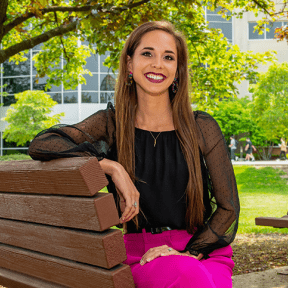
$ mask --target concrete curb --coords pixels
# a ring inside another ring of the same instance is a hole
[[[234,276],[232,277],[233,283],[233,288],[288,288],[288,271],[288,266],[284,266],[286,267],[277,268],[264,271]],[[282,273],[287,273],[287,274],[280,274]]]
[[[282,160],[280,161],[270,160],[268,161],[232,161],[233,166],[240,166],[244,165],[251,166],[283,166],[288,167],[288,161]]]

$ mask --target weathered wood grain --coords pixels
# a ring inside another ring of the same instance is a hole
[[[85,230],[81,230],[62,228],[12,220],[0,219],[0,242],[14,246],[23,248],[67,259],[85,263],[109,269],[121,263],[127,259],[126,250],[121,230],[111,229],[107,230],[104,232],[92,232]]]
[[[0,244],[0,267],[16,271],[17,272],[42,279],[46,281],[52,281],[58,284],[74,288],[100,287],[103,288],[127,288],[134,287],[133,277],[132,276],[130,267],[128,265],[120,264],[109,270],[90,265],[78,263],[60,258],[26,250],[21,248],[17,248],[3,244]]]
[[[8,269],[0,268],[0,285],[1,285],[8,288],[65,288],[64,286],[49,282],[33,277],[25,275],[24,274],[9,270]]]
[[[53,194],[70,195],[89,196],[97,194],[99,190],[108,185],[108,181],[96,157],[73,157],[71,158],[57,159],[49,161],[37,161],[33,160],[13,161],[0,161],[0,192],[30,193],[37,194]]]
[[[259,217],[255,218],[255,223],[256,225],[267,226],[271,226],[275,228],[288,228],[288,217],[286,216],[281,217],[283,218],[269,217]]]
[[[113,195],[109,193],[98,193],[96,196],[90,197],[54,196],[38,195],[31,195],[7,193],[0,193],[0,218],[19,220],[50,225],[101,231],[105,230],[115,225],[119,224],[119,219]]]

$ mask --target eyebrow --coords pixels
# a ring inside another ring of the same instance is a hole
[[[154,50],[154,48],[152,47],[145,47],[141,50],[147,49],[148,50]],[[173,51],[169,50],[165,50],[165,53],[171,53],[175,55],[175,53]]]

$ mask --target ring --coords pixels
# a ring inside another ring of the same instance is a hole
[[[172,251],[172,248],[168,248],[168,251]]]
[[[133,205],[136,209],[137,206],[137,202],[135,200],[135,203]]]

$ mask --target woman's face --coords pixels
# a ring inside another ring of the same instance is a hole
[[[137,94],[142,93],[154,96],[160,95],[164,93],[168,93],[168,88],[172,83],[176,75],[177,67],[177,49],[174,37],[166,32],[159,30],[154,30],[143,35],[139,45],[138,46],[135,51],[132,60],[128,55],[128,71],[133,72],[133,78],[136,84],[137,90]]]

